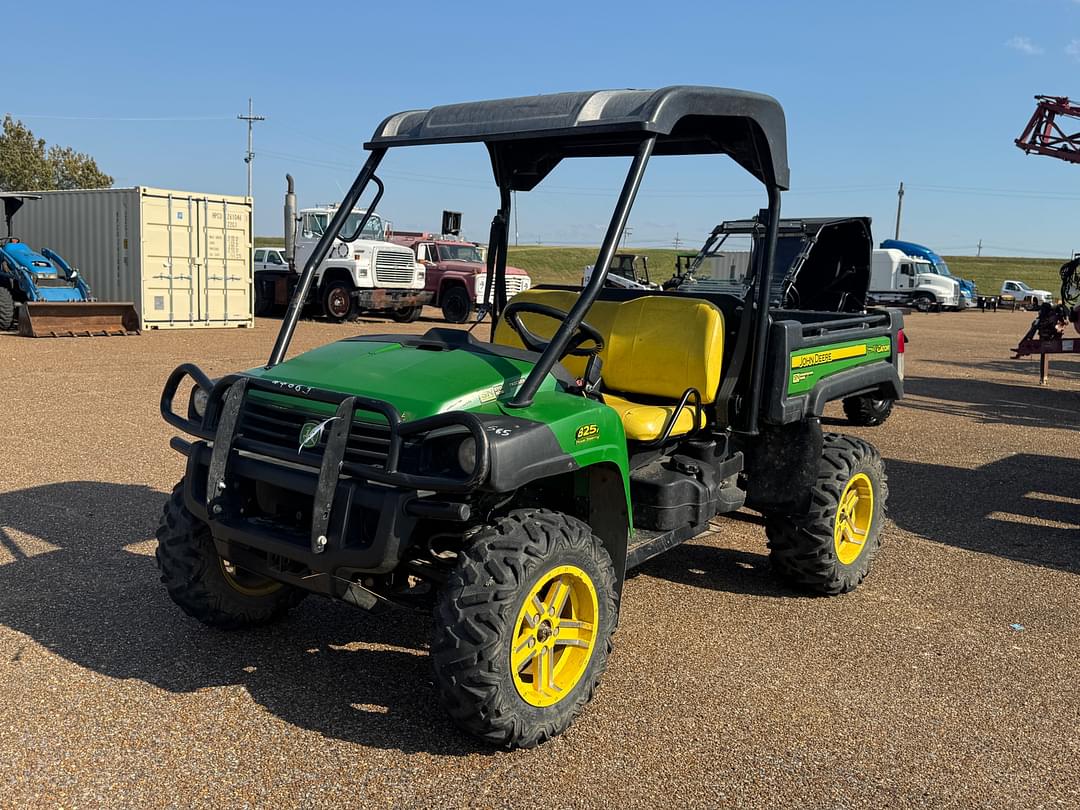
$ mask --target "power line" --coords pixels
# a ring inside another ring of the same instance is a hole
[[[127,117],[105,116],[67,116],[31,114],[5,113],[13,118],[18,119],[60,120],[77,121],[126,122],[171,122],[194,121],[220,121],[233,120],[231,116],[176,116],[154,117]]]

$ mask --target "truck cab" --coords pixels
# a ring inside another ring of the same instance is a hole
[[[383,221],[377,214],[370,214],[361,232],[357,232],[364,220],[365,210],[356,208],[350,214],[338,237],[334,241],[325,259],[315,271],[315,283],[312,288],[327,319],[342,322],[361,310],[387,310],[399,320],[413,320],[431,296],[424,293],[426,269],[409,250],[387,240]],[[338,209],[335,204],[300,210],[296,237],[296,266],[303,266],[326,230],[329,222]]]
[[[943,258],[926,246],[910,242],[892,239],[883,241],[879,247],[883,249],[897,249],[909,256],[927,261],[938,275],[954,279],[958,282],[960,291],[960,301],[956,309],[971,308],[977,306],[977,291],[975,281],[961,278],[952,274]]]
[[[393,241],[412,247],[418,261],[426,270],[426,289],[431,295],[431,305],[441,308],[444,320],[451,323],[464,323],[485,300],[486,293],[487,270],[483,252],[479,246],[454,236],[407,233],[398,233],[391,237]],[[506,295],[508,299],[530,288],[533,282],[526,271],[512,266],[506,266]]]
[[[909,305],[920,311],[926,311],[957,308],[961,306],[960,284],[954,277],[940,275],[928,260],[909,256],[899,249],[889,248],[873,250],[869,296],[875,303]]]

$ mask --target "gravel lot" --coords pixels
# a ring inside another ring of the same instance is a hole
[[[214,374],[256,365],[268,355],[276,322],[260,320],[255,330],[159,332],[136,338],[33,340],[0,334],[0,746],[0,803],[9,806],[578,806],[683,804],[701,806],[1080,806],[1080,359],[1055,360],[1051,386],[1038,387],[1037,361],[1007,359],[1031,318],[1022,313],[909,316],[908,395],[884,427],[857,431],[877,444],[889,465],[891,521],[875,572],[858,592],[836,599],[805,598],[777,586],[768,572],[762,529],[737,520],[654,561],[627,584],[617,646],[598,696],[567,734],[533,751],[506,753],[479,749],[449,724],[436,704],[426,651],[427,619],[401,614],[374,621],[348,606],[311,598],[282,625],[242,635],[214,632],[182,616],[156,579],[153,533],[162,503],[183,469],[156,410],[161,384],[177,362],[194,359]],[[416,326],[368,322],[356,325],[301,324],[297,349],[363,331],[414,331]]]

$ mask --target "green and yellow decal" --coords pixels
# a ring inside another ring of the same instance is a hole
[[[790,374],[787,392],[788,396],[794,396],[808,392],[821,380],[830,375],[849,368],[886,359],[891,355],[892,347],[890,336],[827,345],[790,354]]]

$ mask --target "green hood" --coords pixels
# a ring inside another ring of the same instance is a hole
[[[252,376],[295,385],[319,388],[377,399],[393,404],[407,421],[455,410],[499,410],[495,402],[510,399],[533,367],[528,361],[454,348],[440,350],[380,340],[344,340],[312,350],[269,369],[257,368],[246,372]],[[556,385],[550,375],[540,390],[552,390]],[[282,404],[295,404],[295,398],[285,397]],[[316,410],[331,410],[327,405]]]

